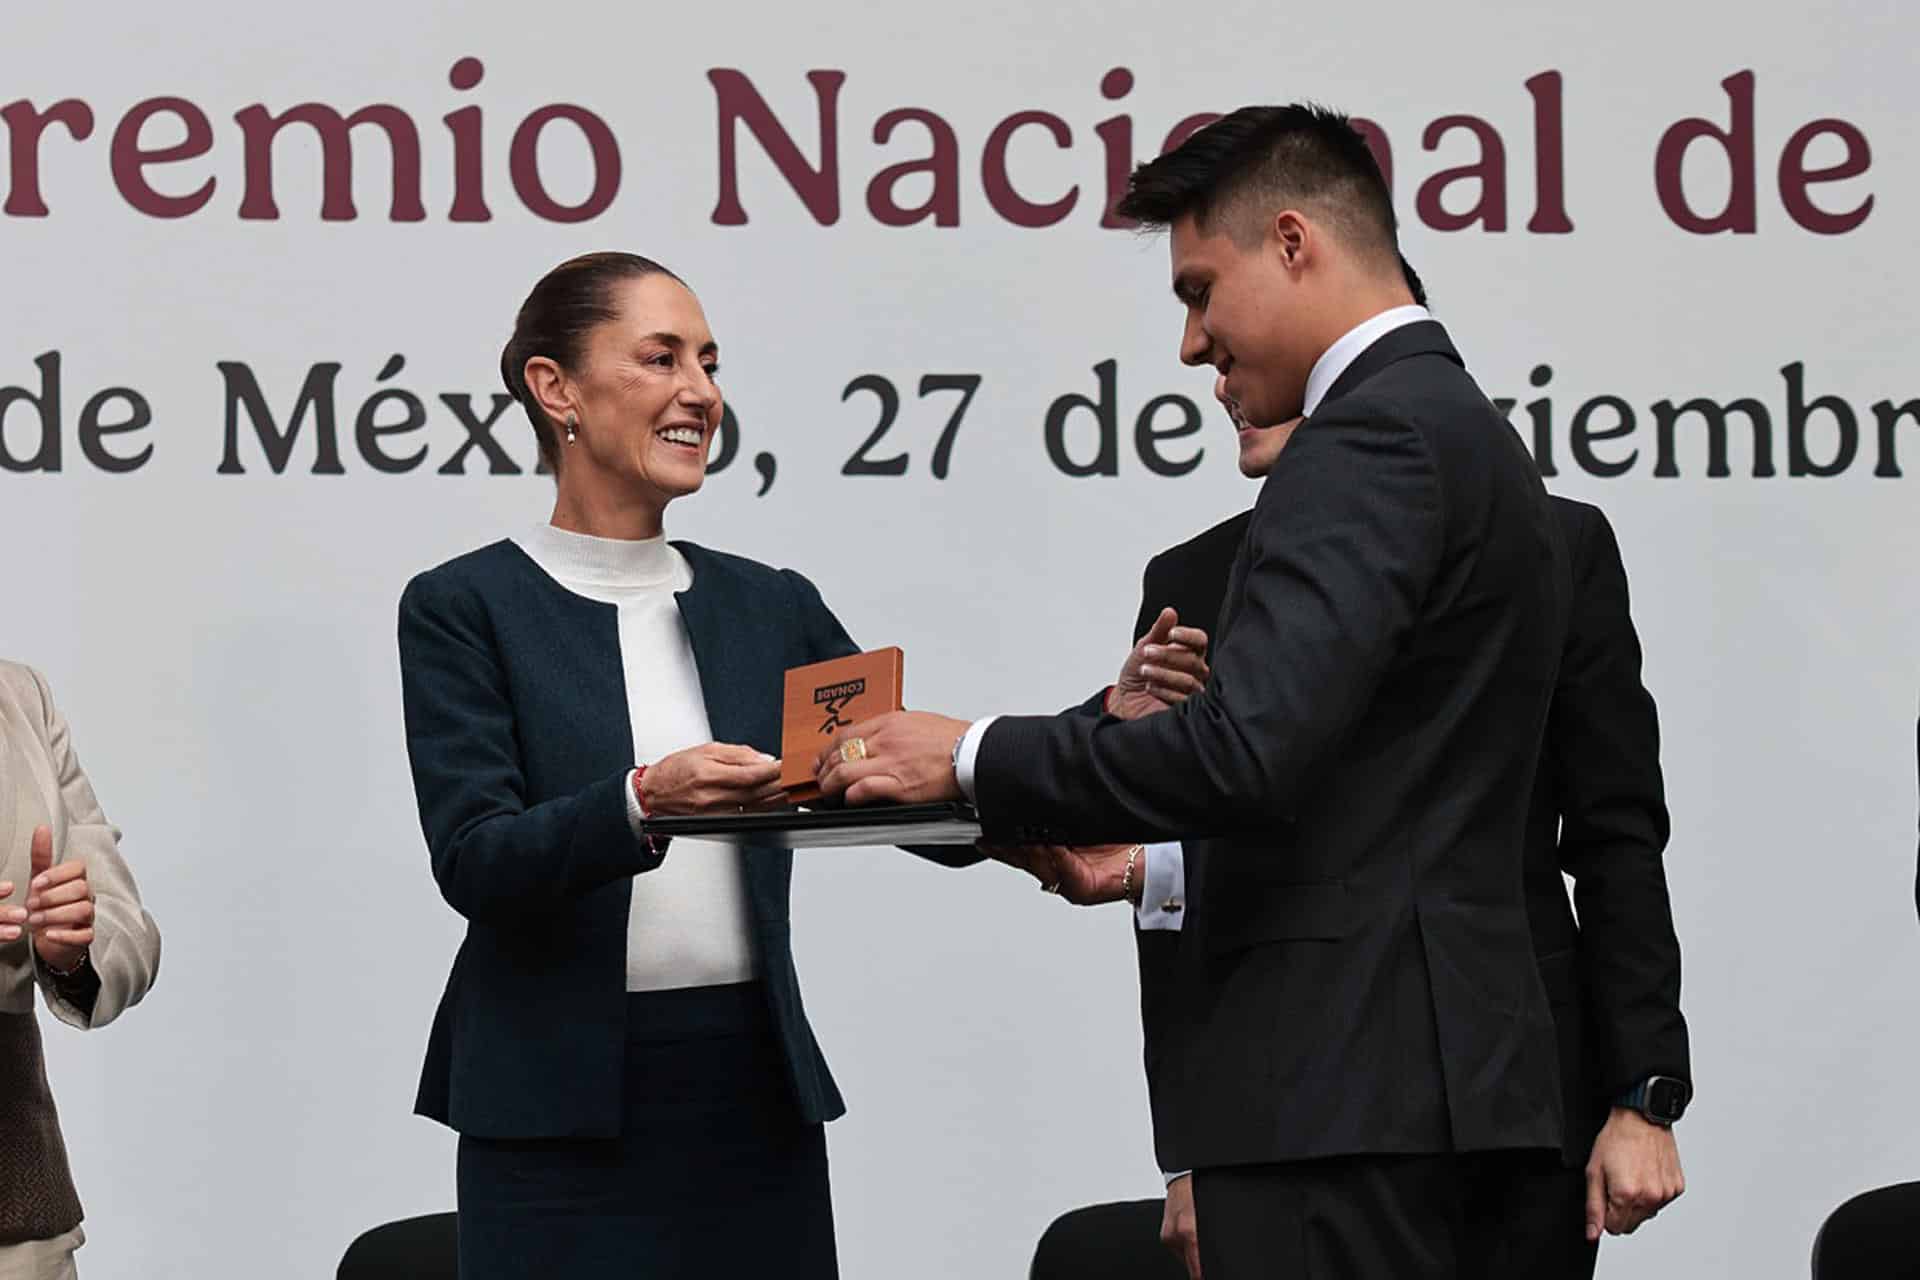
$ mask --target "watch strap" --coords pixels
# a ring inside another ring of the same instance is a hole
[[[1692,1090],[1689,1083],[1676,1077],[1663,1076],[1657,1074],[1643,1078],[1615,1099],[1614,1105],[1635,1111],[1654,1124],[1667,1128],[1680,1119],[1691,1100]],[[1683,1092],[1683,1096],[1677,1109],[1670,1115],[1655,1114],[1649,1105],[1652,1091],[1657,1081],[1678,1085]]]

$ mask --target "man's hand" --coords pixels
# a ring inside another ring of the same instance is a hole
[[[1127,858],[1136,845],[1116,845],[1073,847],[1049,845],[991,846],[982,844],[980,849],[995,859],[1030,873],[1050,892],[1054,892],[1075,905],[1087,906],[1122,900]],[[1136,855],[1131,887],[1137,894],[1145,874],[1144,853]]]
[[[1599,1241],[1603,1229],[1610,1234],[1630,1234],[1684,1192],[1685,1182],[1672,1129],[1652,1124],[1636,1111],[1616,1106],[1595,1142],[1586,1171],[1587,1188],[1586,1233],[1588,1241]]]
[[[1106,711],[1122,719],[1131,720],[1171,708],[1203,688],[1210,671],[1205,659],[1208,643],[1207,633],[1197,628],[1179,626],[1176,610],[1166,607],[1129,653],[1107,698]]]
[[[884,714],[841,731],[817,759],[817,778],[824,795],[844,795],[848,805],[875,803],[927,803],[962,799],[953,763],[955,745],[971,723],[929,713],[903,711]]]
[[[1182,1261],[1191,1280],[1201,1280],[1202,1274],[1198,1246],[1191,1174],[1183,1174],[1168,1184],[1160,1234],[1160,1241]]]

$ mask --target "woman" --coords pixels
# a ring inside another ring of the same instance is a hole
[[[159,958],[159,934],[118,851],[119,833],[104,816],[43,678],[28,667],[0,661],[0,1175],[0,1280],[65,1280],[76,1275],[73,1253],[84,1241],[81,1206],[75,1192],[45,1071],[33,997],[36,985],[56,1019],[83,1030],[104,1026],[144,997],[155,979]]]
[[[407,734],[416,792],[437,882],[468,925],[432,1033],[416,1110],[457,1129],[462,1277],[689,1275],[836,1275],[823,1126],[844,1108],[803,1012],[788,937],[789,850],[677,841],[670,852],[635,834],[641,816],[760,806],[780,798],[776,760],[785,669],[857,651],[811,584],[797,574],[663,538],[665,507],[700,488],[721,409],[717,348],[698,300],[674,274],[643,257],[603,252],[564,262],[533,287],[500,362],[504,382],[526,411],[558,487],[550,522],[418,575],[401,599],[399,633]]]

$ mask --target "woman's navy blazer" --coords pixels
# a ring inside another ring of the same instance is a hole
[[[415,1110],[465,1134],[492,1138],[612,1137],[620,1133],[626,1010],[625,961],[632,877],[659,864],[628,826],[626,779],[635,762],[615,607],[569,592],[505,539],[424,572],[411,580],[400,601],[398,631],[407,742],[421,821],[440,891],[469,922],[432,1027]],[[779,754],[784,674],[787,668],[855,653],[857,648],[810,582],[796,573],[676,541],[693,572],[692,586],[675,596],[688,631],[714,739]],[[805,1016],[790,945],[790,849],[750,846],[743,858],[756,955],[801,1114],[817,1123],[842,1114],[844,1105]],[[961,848],[923,852],[953,866],[977,861],[977,852]]]

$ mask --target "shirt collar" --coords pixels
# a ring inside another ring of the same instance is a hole
[[[622,540],[601,538],[561,529],[543,523],[530,530],[522,544],[536,562],[564,585],[631,588],[665,585],[673,580],[678,557],[663,535],[645,540]]]
[[[1396,307],[1380,312],[1351,329],[1330,345],[1310,370],[1304,393],[1302,414],[1312,415],[1338,379],[1359,355],[1388,333],[1407,325],[1432,319],[1427,307],[1411,304]]]

